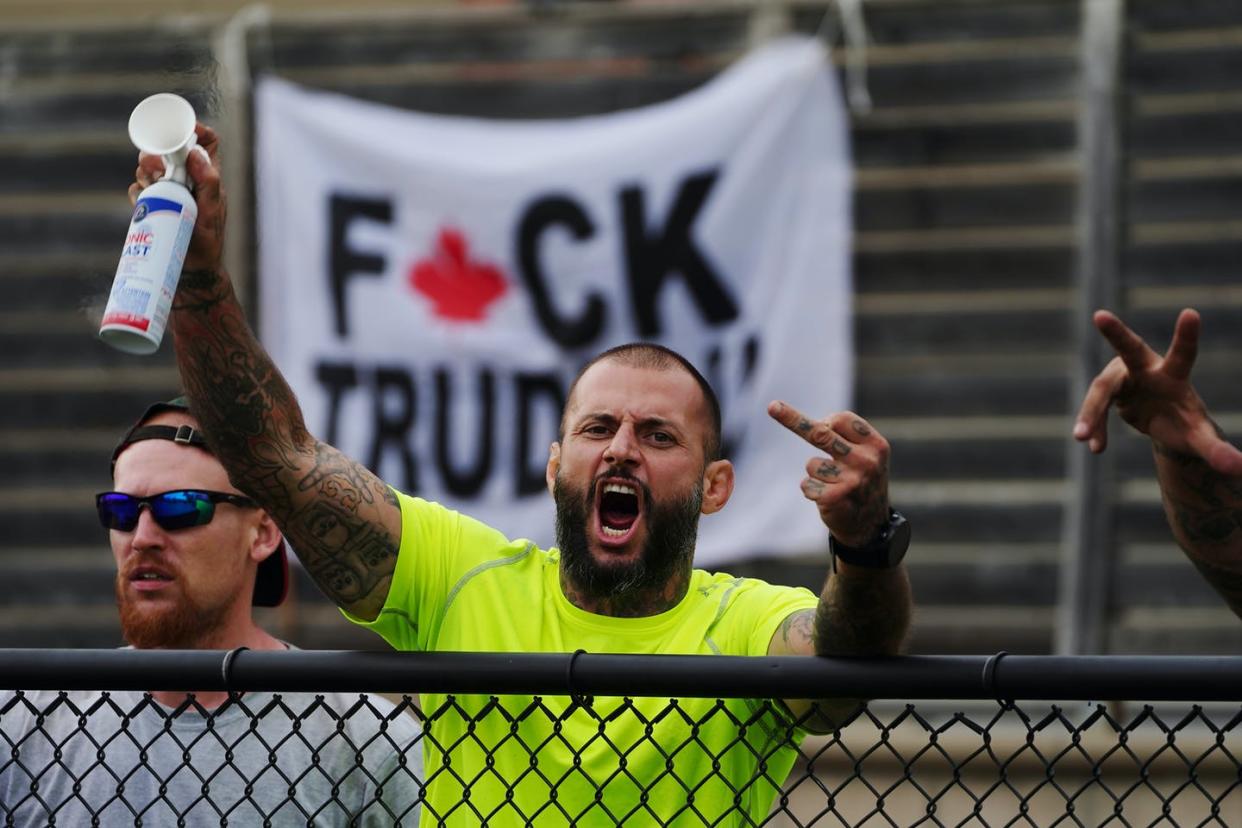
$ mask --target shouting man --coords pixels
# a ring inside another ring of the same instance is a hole
[[[221,260],[224,209],[214,131],[198,126],[199,147],[187,162],[200,212],[171,317],[179,369],[189,397],[233,483],[272,514],[319,585],[353,621],[375,630],[398,649],[425,651],[589,652],[755,655],[854,655],[897,653],[908,626],[911,596],[901,560],[909,540],[908,524],[890,508],[887,483],[888,443],[868,423],[848,411],[815,421],[784,403],[772,403],[769,414],[820,452],[808,462],[801,492],[818,508],[836,556],[822,594],[693,569],[698,518],[725,508],[733,489],[733,466],[720,456],[721,418],[716,395],[691,363],[662,347],[639,344],[607,351],[589,364],[570,387],[558,441],[551,446],[545,479],[556,503],[558,548],[543,550],[432,503],[394,491],[363,466],[309,434],[294,395],[246,323]],[[824,726],[853,710],[853,702],[836,703],[681,700],[457,697],[425,693],[422,705],[430,723],[426,759],[429,791],[424,813],[455,824],[674,823],[762,822],[794,759],[802,727]],[[160,159],[142,155],[131,195],[135,200],[161,170]]]

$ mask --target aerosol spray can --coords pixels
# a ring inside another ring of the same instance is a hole
[[[98,336],[105,342],[123,352],[146,355],[159,349],[198,212],[188,181],[186,158],[195,145],[195,114],[189,102],[174,94],[162,93],[145,98],[134,110],[129,121],[129,136],[138,150],[162,156],[166,172],[161,180],[144,189],[138,196]]]

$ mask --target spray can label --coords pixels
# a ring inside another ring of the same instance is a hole
[[[191,200],[186,204],[156,195],[147,195],[137,200],[102,322],[101,328],[126,329],[157,345],[164,331],[198,210]]]

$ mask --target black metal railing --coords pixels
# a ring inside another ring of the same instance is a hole
[[[398,824],[595,825],[1240,825],[1242,819],[1242,657],[923,657],[835,659],[565,654],[0,650],[0,825],[394,825]],[[801,716],[777,699],[824,699]]]

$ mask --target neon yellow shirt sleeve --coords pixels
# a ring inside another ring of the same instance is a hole
[[[437,504],[393,490],[401,506],[402,534],[394,573],[385,604],[377,618],[369,622],[342,610],[347,619],[378,634],[398,650],[427,651],[437,639],[445,605],[453,588],[465,574],[494,557],[503,556],[512,543],[499,532],[478,521]]]

